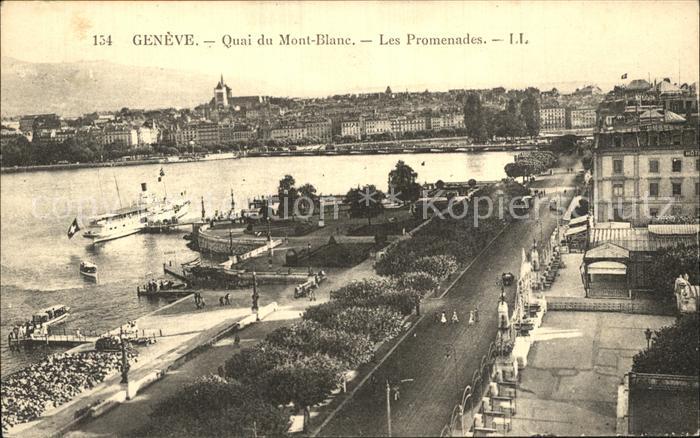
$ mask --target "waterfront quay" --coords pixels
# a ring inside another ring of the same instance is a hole
[[[234,328],[256,321],[249,307],[214,307],[214,299],[206,310],[196,311],[191,297],[188,296],[158,310],[135,320],[139,333],[156,340],[155,343],[138,347],[138,360],[131,364],[128,384],[120,384],[121,375],[116,374],[109,377],[92,389],[82,393],[71,401],[47,412],[36,421],[18,425],[8,431],[7,436],[39,437],[60,435],[78,420],[110,409],[127,399],[134,397],[138,392],[163,376],[170,368],[175,368],[198,349],[214,341]],[[68,353],[86,352],[94,349],[94,343],[83,343],[68,351]],[[266,315],[275,310],[276,304],[270,303],[260,308],[260,315]],[[119,327],[110,333],[119,335]]]

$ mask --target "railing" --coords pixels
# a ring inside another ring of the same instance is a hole
[[[551,311],[588,311],[611,312],[618,312],[634,314],[673,314],[673,310],[667,306],[660,303],[641,301],[617,302],[612,302],[600,300],[581,298],[572,298],[547,297],[547,309]]]
[[[472,374],[471,384],[466,386],[463,391],[460,399],[460,403],[454,406],[449,422],[441,429],[441,437],[451,436],[455,436],[455,432],[459,430],[460,435],[464,436],[466,431],[465,422],[465,416],[470,418],[473,417],[474,409],[478,407],[482,396],[488,387],[493,370],[497,350],[494,341],[489,346],[488,352],[481,358],[480,367]],[[475,426],[472,420],[469,427],[469,430]]]
[[[642,389],[653,390],[684,391],[692,391],[697,392],[700,388],[700,384],[698,376],[673,375],[661,374],[637,373],[631,372],[629,375],[629,383],[631,391],[636,388]]]

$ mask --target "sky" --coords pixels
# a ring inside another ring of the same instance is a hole
[[[591,82],[606,88],[622,82],[621,75],[627,73],[629,79],[670,77],[674,81],[691,82],[698,81],[698,1],[546,2],[513,1],[492,3],[472,2],[276,2],[212,3],[78,2],[3,2],[1,10],[1,56],[32,62],[58,62],[104,60],[127,65],[151,66],[200,72],[217,79],[221,72],[238,95],[259,94],[290,96],[315,96],[358,91],[379,91],[390,85],[394,91],[504,86],[509,88],[576,81],[579,87]],[[299,36],[321,33],[351,38],[355,46],[279,46],[279,35],[288,33]],[[132,41],[134,34],[193,34],[198,47],[136,47]],[[452,46],[425,46],[405,45],[408,33],[426,37],[480,36],[488,44]],[[272,37],[275,45],[225,48],[220,41],[225,34],[237,38],[252,36],[254,41],[262,34]],[[93,35],[112,35],[112,46],[93,46]],[[509,33],[524,33],[527,45],[508,45]],[[380,46],[379,34],[400,39],[401,46]],[[245,89],[238,90],[236,84],[245,84]],[[204,40],[217,41],[211,47]]]

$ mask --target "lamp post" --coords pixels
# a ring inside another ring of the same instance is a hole
[[[121,384],[128,384],[129,382],[128,378],[128,374],[130,366],[128,362],[126,351],[125,339],[124,338],[123,327],[120,327],[120,337],[121,359],[121,374],[122,378],[121,380]]]
[[[647,349],[651,348],[650,347],[650,343],[652,336],[652,332],[649,327],[644,332],[647,343]]]
[[[459,385],[457,371],[458,373],[457,366],[457,354],[455,346],[452,344],[447,343],[442,345],[446,348],[445,357],[447,359],[449,359],[450,355],[452,355],[454,362],[454,374],[455,386],[458,387]]]
[[[386,403],[387,425],[387,434],[390,438],[392,435],[391,410],[391,388],[388,377],[385,385],[386,391],[385,390],[386,398]],[[398,382],[400,383],[411,382],[415,381],[413,379],[403,379]]]

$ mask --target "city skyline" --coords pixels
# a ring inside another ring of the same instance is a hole
[[[673,82],[696,82],[698,69],[697,38],[687,38],[688,33],[698,35],[696,2],[679,2],[573,3],[471,3],[416,3],[406,12],[395,4],[347,3],[327,5],[300,3],[278,5],[227,3],[195,13],[194,4],[130,4],[128,20],[111,4],[4,4],[2,19],[2,57],[42,63],[105,61],[127,66],[154,67],[217,77],[222,73],[237,94],[301,97],[321,97],[336,94],[381,91],[389,84],[394,91],[445,90],[459,88],[517,88],[572,83],[573,87],[595,84],[606,90],[621,82],[624,73],[631,79],[671,77]],[[437,46],[379,46],[379,34],[404,40],[408,33],[424,36],[482,36],[486,39],[501,39],[523,31],[529,45],[513,46],[503,42],[483,45]],[[324,33],[349,36],[357,46],[277,46],[278,34],[302,35]],[[213,40],[211,48],[202,42],[198,47],[146,47],[133,45],[134,34],[166,34],[193,34],[198,41]],[[274,39],[275,46],[223,47],[221,35],[256,39],[262,33]],[[111,34],[114,42],[110,48],[91,45],[94,34]],[[399,17],[398,23],[387,24],[385,17]],[[680,23],[687,31],[675,33]],[[40,30],[26,33],[27,27]]]

